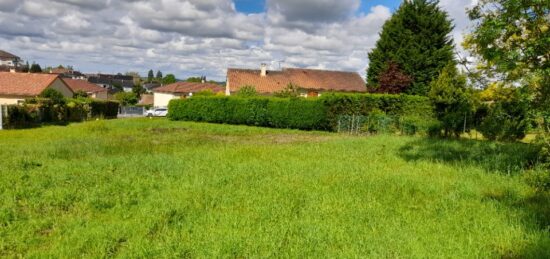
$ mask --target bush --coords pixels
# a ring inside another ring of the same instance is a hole
[[[343,118],[360,118],[354,121],[353,129],[358,129],[364,125],[354,125],[366,121],[365,117],[369,118],[370,124],[364,126],[371,132],[384,132],[395,131],[399,125],[405,125],[404,133],[411,134],[428,129],[427,122],[433,122],[430,102],[428,98],[415,96],[399,95],[353,94],[328,94],[316,99],[293,98],[253,97],[248,98],[234,97],[195,97],[183,100],[172,100],[169,105],[169,112],[168,117],[173,120],[204,121],[204,122],[223,123],[310,130],[338,130]]]
[[[248,85],[246,86],[242,86],[244,87],[240,88],[236,95],[240,97],[253,97],[258,95],[258,94],[255,87],[253,86]]]
[[[132,105],[136,105],[139,101],[139,99],[136,93],[132,92],[119,92],[115,94],[114,97],[122,106]]]
[[[119,108],[119,103],[115,101],[88,100],[90,101],[88,103],[90,107],[90,113],[89,117],[92,118],[97,118],[97,117],[110,119],[111,118],[116,118],[118,114]]]
[[[532,120],[530,113],[530,105],[527,96],[523,94],[521,89],[507,89],[508,94],[504,98],[502,96],[495,100],[491,104],[487,104],[485,108],[487,114],[482,118],[479,130],[483,135],[485,137],[490,140],[497,140],[510,141],[523,139],[530,127]]]

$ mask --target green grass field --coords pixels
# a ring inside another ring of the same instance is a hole
[[[528,167],[530,148],[525,144],[500,144],[478,141],[448,141],[396,136],[355,137],[336,134],[168,121],[163,119],[130,119],[90,122],[60,127],[53,126],[27,130],[0,131],[0,257],[211,257],[295,257],[455,258],[550,258],[550,197],[537,194],[524,180],[523,169]]]

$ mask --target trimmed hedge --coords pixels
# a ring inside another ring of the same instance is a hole
[[[326,129],[324,106],[317,100],[271,98],[261,97],[248,98],[234,97],[193,97],[193,98],[178,100],[172,100],[169,105],[169,112],[168,117],[173,120],[182,120],[218,123],[238,124],[258,126],[282,128],[291,128],[307,130]]]
[[[401,95],[367,94],[326,94],[319,98],[312,99],[294,98],[252,97],[248,98],[238,97],[195,97],[187,99],[172,100],[169,105],[169,112],[168,117],[172,120],[180,120],[260,126],[279,128],[288,128],[308,130],[336,130],[338,122],[343,116],[353,115],[368,116],[374,113],[382,113],[392,117],[407,118],[413,118],[417,121],[422,120],[416,118],[432,118],[433,114],[431,102],[425,97]],[[418,127],[411,124],[411,119],[401,120],[408,127],[407,132],[416,132]]]

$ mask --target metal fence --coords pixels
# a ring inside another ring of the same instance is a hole
[[[144,107],[128,106],[124,106],[119,108],[119,112],[118,117],[123,117],[121,118],[128,117],[144,117],[145,115],[145,109]]]

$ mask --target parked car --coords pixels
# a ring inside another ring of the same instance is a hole
[[[155,108],[145,111],[145,116],[150,117],[163,117],[167,116],[168,110],[167,108]]]

